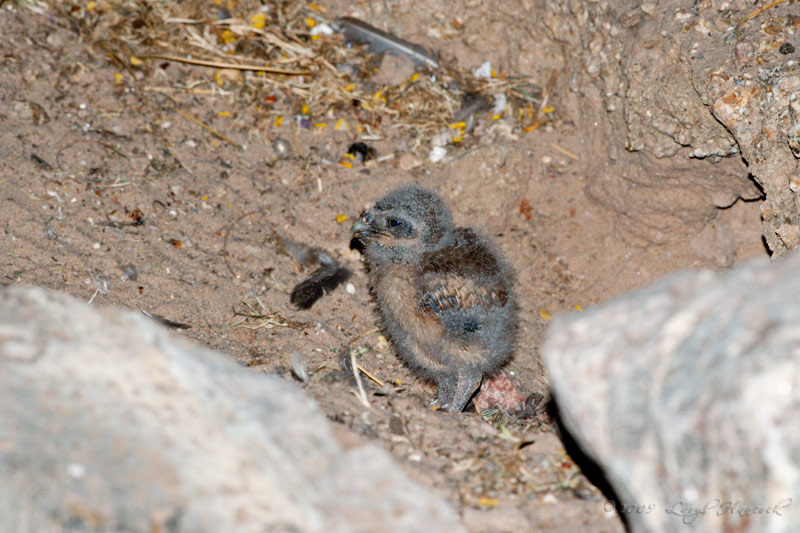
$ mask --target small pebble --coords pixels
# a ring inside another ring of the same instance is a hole
[[[273,141],[272,146],[276,156],[280,159],[288,158],[291,148],[290,143],[286,140],[282,138],[279,138]]]
[[[551,504],[557,504],[558,500],[554,494],[550,493],[548,493],[542,498],[542,502],[544,503]]]
[[[436,163],[442,160],[446,156],[447,152],[446,148],[438,146],[432,149],[429,155],[430,162]]]
[[[486,61],[478,67],[472,70],[473,75],[477,78],[490,79],[492,76],[492,69],[490,61]]]
[[[793,192],[799,192],[800,190],[800,175],[795,175],[790,177],[789,182],[789,189]]]
[[[348,294],[355,294],[356,291],[354,285],[351,283],[347,283],[345,289]]]
[[[780,46],[779,51],[781,54],[786,55],[791,54],[795,52],[795,48],[791,43],[787,42],[785,42]]]
[[[333,29],[329,25],[324,23],[316,24],[311,30],[309,34],[313,36],[318,35],[329,35],[333,34]]]

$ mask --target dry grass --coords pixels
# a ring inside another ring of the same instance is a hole
[[[251,107],[252,115],[266,126],[285,116],[322,120],[327,116],[347,114],[358,131],[368,135],[382,125],[413,129],[418,140],[451,126],[465,94],[484,95],[490,103],[492,94],[505,93],[510,103],[506,111],[520,130],[535,129],[537,114],[547,98],[542,98],[542,88],[526,78],[498,77],[478,80],[469,72],[452,65],[430,72],[418,72],[396,87],[379,86],[368,81],[380,63],[360,48],[344,46],[340,35],[312,35],[312,27],[331,21],[336,16],[313,4],[275,1],[262,7],[261,2],[245,1],[219,5],[209,1],[191,0],[179,3],[166,0],[109,0],[60,2],[39,0],[28,3],[29,9],[51,15],[51,20],[78,32],[107,56],[121,74],[136,79],[167,67],[167,63],[183,63],[203,70],[193,74],[192,81],[144,88],[147,92],[165,94],[190,93],[198,97],[235,93]],[[226,141],[234,143],[195,117],[188,117]]]

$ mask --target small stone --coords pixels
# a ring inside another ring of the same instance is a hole
[[[289,142],[283,138],[279,138],[272,142],[272,147],[274,151],[277,158],[282,159],[288,157],[291,150],[291,146]]]
[[[429,157],[430,161],[434,163],[440,162],[447,154],[447,150],[443,147],[438,146],[433,148],[430,152]]]
[[[520,410],[523,406],[526,398],[505,372],[501,372],[495,376],[484,380],[479,392],[473,400],[479,413],[494,407],[500,407],[508,412],[515,412]]]
[[[356,291],[354,285],[351,283],[347,283],[345,289],[348,294],[355,294]]]
[[[789,188],[792,192],[796,192],[800,191],[800,175],[796,174],[789,178]]]
[[[786,55],[791,54],[795,52],[795,46],[788,42],[784,42],[779,48],[779,52],[784,55]]]
[[[556,496],[552,493],[548,493],[542,498],[542,502],[548,504],[557,504],[558,500]]]

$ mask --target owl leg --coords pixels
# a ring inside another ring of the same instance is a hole
[[[480,385],[482,376],[481,372],[473,369],[463,369],[456,374],[444,376],[437,382],[438,388],[437,397],[435,401],[441,408],[451,412],[461,412]]]
[[[444,375],[436,378],[437,390],[436,397],[431,401],[430,406],[436,408],[447,409],[452,402],[455,392],[457,384],[457,381],[453,375]]]

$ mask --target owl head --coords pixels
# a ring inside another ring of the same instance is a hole
[[[392,191],[376,202],[374,206],[361,214],[351,228],[351,238],[361,241],[366,258],[375,263],[414,261],[423,253],[435,250],[443,245],[446,238],[452,231],[452,219],[448,208],[443,199],[433,192],[414,186],[406,186]]]

